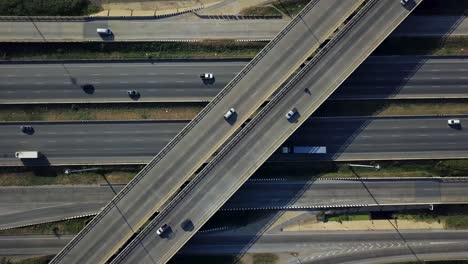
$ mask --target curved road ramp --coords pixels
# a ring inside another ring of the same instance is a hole
[[[181,188],[184,182],[188,179],[222,146],[241,126],[299,67],[327,38],[362,4],[363,0],[313,0],[223,89],[160,153],[72,240],[50,263],[103,263],[119,250],[148,220],[155,213]],[[237,111],[230,120],[225,120],[223,116],[230,107]]]

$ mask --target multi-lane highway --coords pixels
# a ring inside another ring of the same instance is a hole
[[[194,230],[198,230],[274,151],[285,140],[295,131],[370,54],[409,14],[421,1],[413,1],[405,7],[394,1],[369,1],[297,75],[255,116],[250,123],[232,139],[183,191],[178,194],[119,254],[111,263],[133,263],[137,261],[143,263],[166,263],[194,234],[184,229],[184,223],[189,220],[194,225]],[[168,231],[170,239],[153,235],[156,230],[166,224],[172,228]],[[287,111],[294,111],[290,117],[284,118]],[[374,27],[368,27],[371,22]]]
[[[312,155],[284,154],[276,153],[269,159],[273,161],[326,160],[356,160],[426,158],[462,158],[468,156],[468,134],[466,129],[451,128],[447,124],[448,117],[354,117],[312,118],[301,126],[284,145],[289,146],[326,146],[328,153]],[[44,154],[44,158],[37,161],[30,161],[25,164],[50,164],[54,165],[65,164],[100,164],[147,163],[159,151],[188,123],[184,122],[131,121],[98,122],[16,123],[3,123],[0,127],[0,142],[2,146],[0,150],[0,164],[7,166],[23,164],[14,157],[14,152],[20,150],[39,150]],[[20,124],[32,124],[36,131],[31,136],[20,132]],[[463,124],[468,123],[468,116],[457,116]]]
[[[34,22],[26,21],[21,22],[5,21],[0,21],[0,41],[27,41],[42,42],[75,41],[100,41],[105,40],[96,33],[98,27],[108,27],[115,33],[111,39],[118,41],[143,41],[166,40],[192,40],[215,39],[256,40],[270,40],[290,21],[285,19],[253,20],[205,19],[186,19],[182,16],[163,19],[147,20],[100,20],[85,22],[76,21],[72,22],[61,21],[47,22],[38,21]],[[468,20],[463,16],[413,16],[400,26],[394,34],[396,36],[439,36],[452,35],[456,36],[468,34]]]
[[[289,25],[273,40],[204,108],[202,112],[189,123],[136,177],[54,258],[51,263],[97,263],[104,262],[124,244],[182,185],[260,106],[284,82],[345,20],[361,3],[362,1],[312,0]],[[232,107],[238,111],[229,122],[223,119],[223,114]]]
[[[1,165],[22,164],[14,156],[14,151],[37,150],[44,154],[39,160],[25,160],[26,164],[72,164],[76,162],[86,164],[125,163],[147,163],[188,123],[187,121],[153,122],[104,122],[97,121],[93,122],[83,122],[33,123],[34,134],[26,134],[21,132],[19,123],[3,123],[1,131],[2,159],[7,161]]]
[[[261,209],[270,208],[278,209],[313,208],[319,206],[345,206],[366,205],[373,206],[377,204],[382,205],[443,204],[468,203],[468,181],[454,178],[436,179],[401,179],[344,180],[327,180],[323,179],[307,181],[303,180],[265,180],[248,182],[223,206],[223,210],[242,209]],[[0,188],[0,229],[30,224],[35,224],[60,220],[72,217],[97,213],[123,186],[106,186],[49,186],[27,187],[6,187]]]
[[[235,61],[205,61],[165,62],[105,63],[33,64],[0,64],[0,88],[2,92],[0,104],[37,103],[72,103],[89,102],[98,103],[121,102],[172,102],[205,101],[211,100],[245,65],[247,61],[239,60]],[[358,69],[329,99],[402,99],[425,98],[468,98],[468,62],[466,57],[437,57],[411,56],[395,57],[370,57]],[[207,72],[215,73],[214,83],[203,82],[198,75]],[[127,95],[127,90],[138,90],[141,96],[136,101]]]
[[[394,231],[387,231],[321,232],[305,232],[297,233],[293,232],[265,234],[258,238],[253,234],[198,234],[182,249],[181,254],[223,254],[232,255],[240,252],[257,253],[283,253],[285,263],[295,264],[300,263],[320,264],[349,263],[394,263],[402,261],[415,261],[416,256],[421,260],[463,259],[468,258],[468,253],[466,249],[468,245],[468,231],[446,231],[440,230],[424,231],[416,230],[412,231],[406,230],[400,230],[400,234]],[[30,255],[55,254],[70,240],[72,236],[0,236],[0,253],[5,256],[18,255]],[[293,252],[300,254],[289,254]]]

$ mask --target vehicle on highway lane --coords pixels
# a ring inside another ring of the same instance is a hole
[[[134,98],[132,97],[137,97],[139,96],[139,92],[135,90],[131,90],[127,91],[127,93],[130,97]]]
[[[15,152],[15,157],[19,159],[36,159],[40,157],[40,153],[37,151],[17,151],[19,152]]]
[[[226,113],[224,116],[225,119],[228,120],[233,116],[236,112],[234,108],[230,108]]]
[[[202,73],[204,74],[200,74],[200,78],[204,80],[212,80],[214,77],[213,73]]]
[[[20,128],[22,132],[28,134],[32,134],[34,132],[34,128],[32,126],[26,125],[22,125]]]
[[[291,121],[296,114],[297,113],[297,109],[293,108],[293,109],[288,112],[287,112],[285,116],[286,116],[287,120]]]
[[[461,121],[458,119],[449,119],[448,121],[448,125],[452,127],[457,127],[461,126]]]
[[[168,224],[167,224],[165,224],[159,228],[156,232],[157,235],[162,236],[167,230],[168,232],[169,226]]]
[[[96,31],[97,33],[101,35],[101,34],[106,35],[111,35],[112,33],[112,31],[108,28],[97,28]]]

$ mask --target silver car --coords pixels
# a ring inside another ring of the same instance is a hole
[[[169,229],[169,225],[167,224],[165,224],[159,228],[156,232],[156,234],[160,236],[164,233]]]
[[[236,113],[235,109],[233,108],[232,108],[228,110],[224,116],[225,119],[228,120],[230,119],[232,115]]]
[[[297,111],[295,108],[286,113],[286,115],[285,115],[288,120],[290,120],[294,117],[297,112]]]

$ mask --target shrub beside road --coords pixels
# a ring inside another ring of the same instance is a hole
[[[0,2],[0,15],[3,16],[79,16],[97,12],[100,8],[92,3],[88,0],[18,0],[4,0]]]

